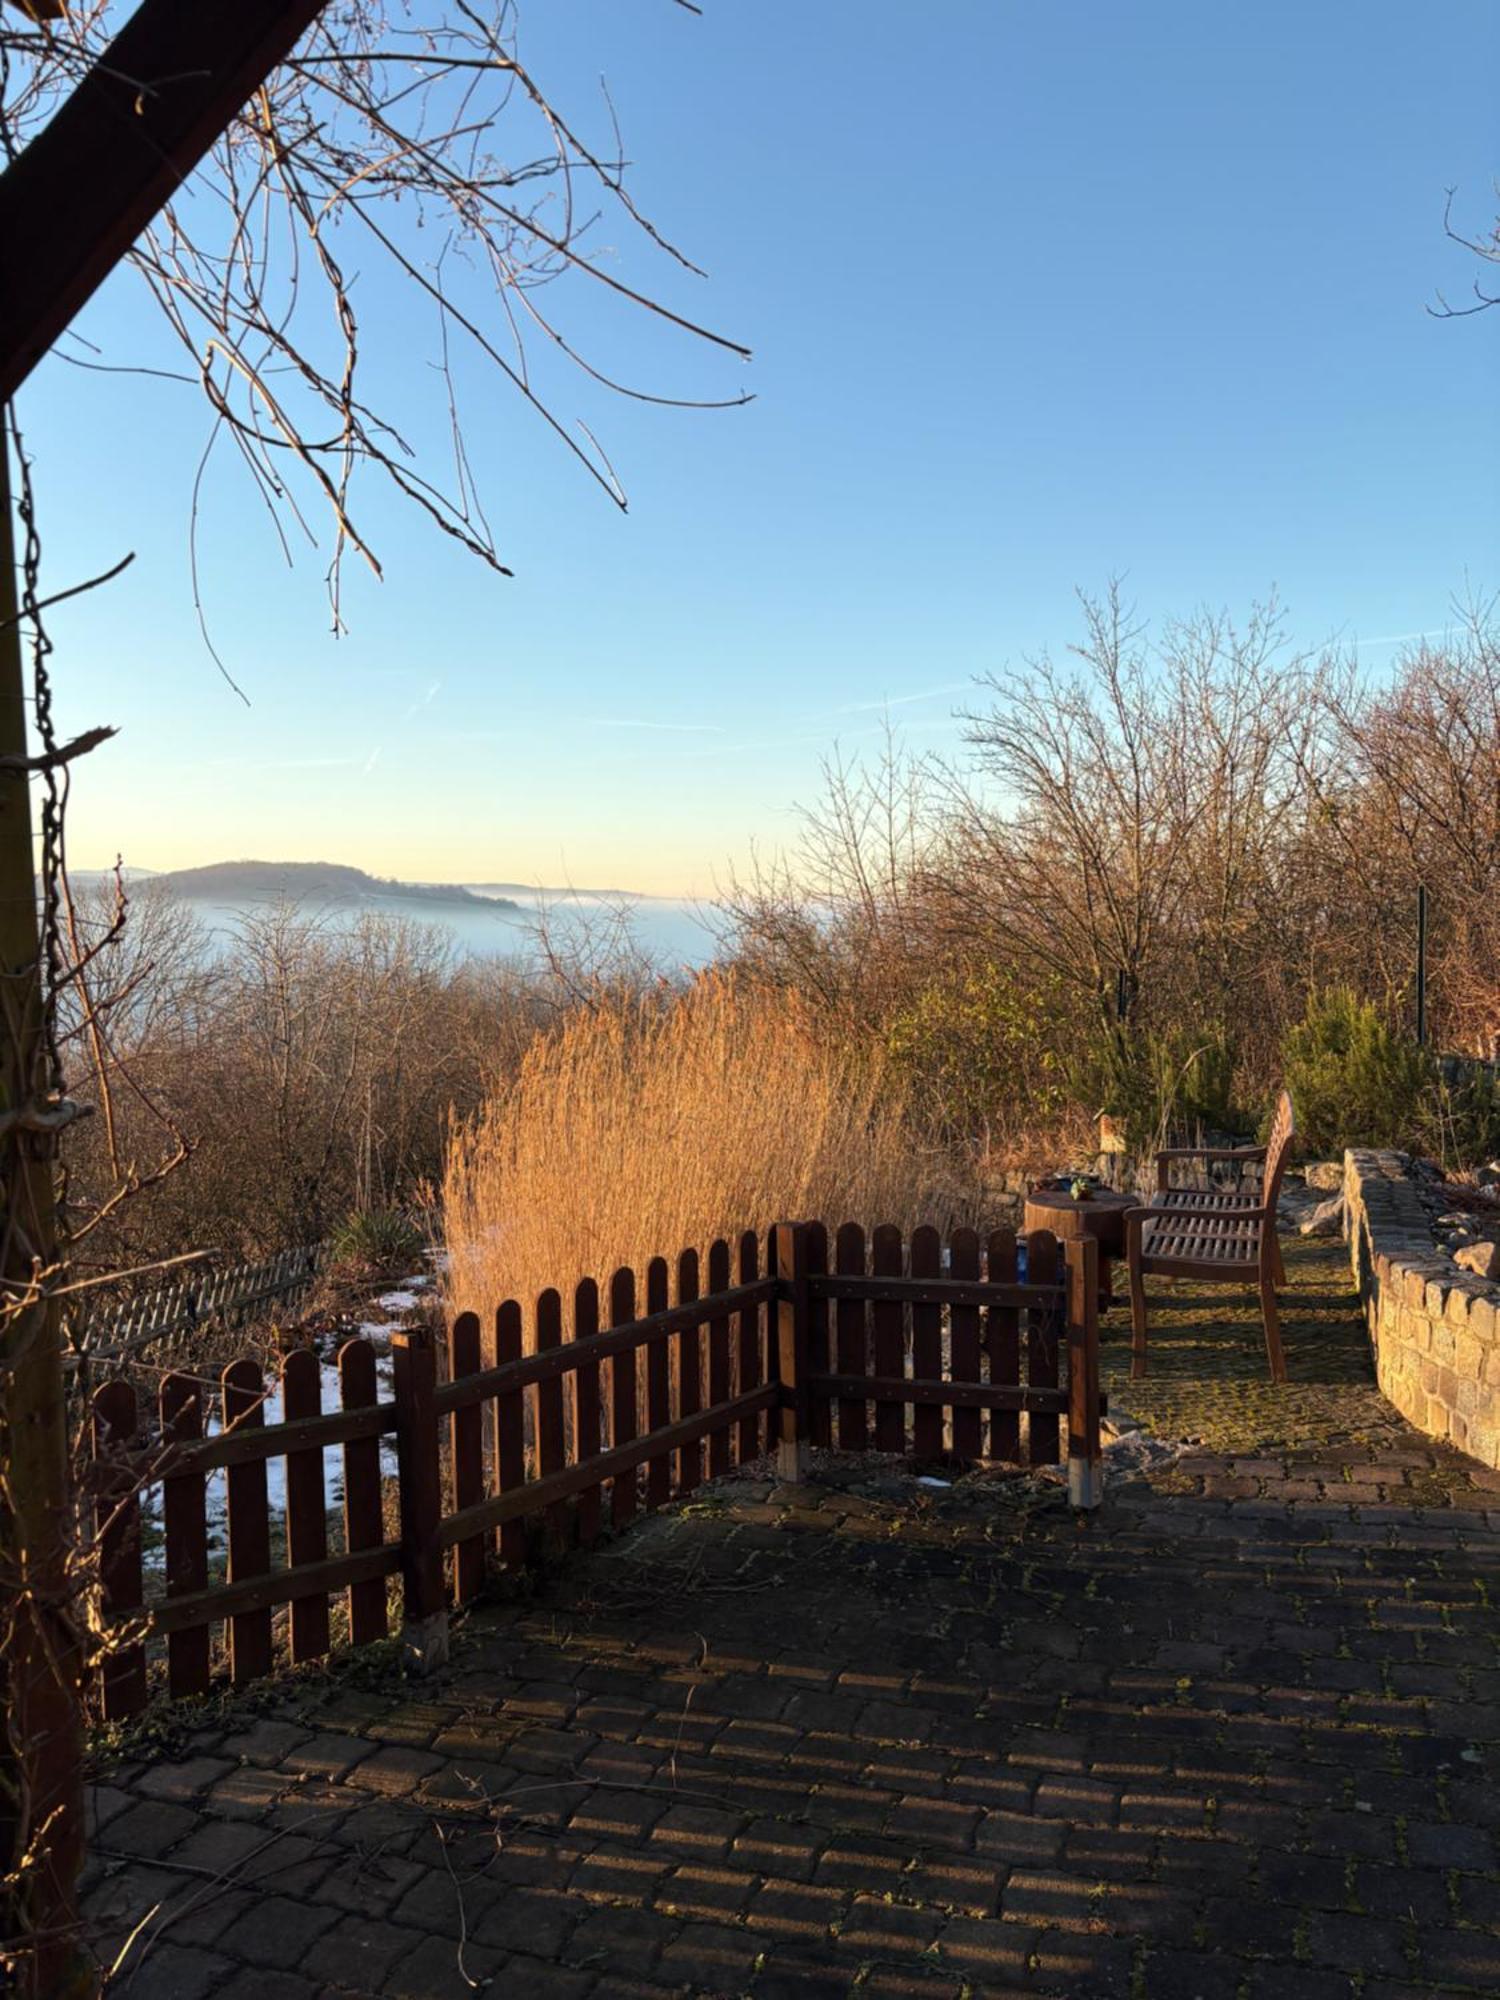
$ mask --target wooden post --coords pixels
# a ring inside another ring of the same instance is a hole
[[[774,1273],[787,1290],[778,1302],[776,1358],[781,1389],[777,1456],[779,1477],[785,1482],[800,1483],[806,1471],[808,1401],[806,1383],[810,1304],[807,1285],[807,1244],[804,1224],[777,1224],[774,1233]]]
[[[17,1941],[16,1992],[52,1996],[85,1988],[87,1961],[74,1932],[75,1886],[82,1859],[82,1652],[68,1559],[72,1514],[59,1318],[48,1287],[56,1281],[55,1136],[27,1126],[27,1108],[43,1109],[48,1085],[34,849],[27,758],[27,712],[9,482],[9,441],[0,437],[0,818],[0,1107],[12,1120],[0,1150],[0,1270],[6,1293],[0,1313],[0,1567],[6,1579],[0,1611],[0,1701],[8,1726],[0,1731],[0,1883],[0,1935]]]
[[[477,1503],[485,1497],[482,1404],[473,1403],[453,1412],[450,1419],[450,1451],[455,1512]],[[452,1382],[479,1372],[482,1365],[480,1322],[474,1313],[459,1314],[449,1331],[449,1375]],[[454,1603],[465,1604],[477,1595],[483,1584],[485,1563],[485,1537],[482,1533],[457,1544],[454,1551]]]
[[[447,1663],[449,1644],[442,1550],[440,1545],[441,1499],[438,1416],[435,1408],[436,1354],[431,1335],[425,1328],[398,1330],[392,1337],[394,1391],[396,1404],[403,1589],[403,1648],[410,1666],[421,1675]]]
[[[1070,1502],[1075,1508],[1091,1510],[1100,1506],[1104,1483],[1101,1452],[1098,1320],[1098,1244],[1092,1237],[1069,1240],[1065,1245],[1068,1285],[1068,1348],[1069,1440],[1068,1469]]]

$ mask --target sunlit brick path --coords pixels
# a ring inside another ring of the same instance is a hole
[[[1057,1491],[1011,1480],[933,1492],[870,1477],[785,1492],[726,1485],[575,1565],[536,1599],[471,1618],[448,1671],[430,1683],[304,1681],[107,1774],[98,1787],[90,1919],[107,1958],[156,1904],[114,1990],[161,2000],[190,1996],[671,1995],[1115,1995],[1155,2000],[1399,2000],[1500,1991],[1500,1481],[1409,1431],[1375,1394],[1338,1257],[1292,1247],[1287,1391],[1264,1385],[1257,1327],[1213,1300],[1162,1317],[1147,1385],[1132,1391],[1110,1347],[1113,1400],[1202,1445],[1150,1481],[1114,1482],[1102,1515],[1080,1526]]]

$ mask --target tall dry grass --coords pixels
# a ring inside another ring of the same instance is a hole
[[[441,1194],[451,1307],[486,1312],[506,1296],[528,1301],[548,1285],[569,1289],[583,1275],[603,1280],[620,1265],[642,1269],[647,1260],[792,1217],[944,1224],[967,1216],[969,1205],[942,1156],[919,1145],[907,1121],[899,1087],[880,1050],[832,1043],[796,995],[707,974],[673,998],[604,1000],[534,1042],[513,1079],[452,1130]]]

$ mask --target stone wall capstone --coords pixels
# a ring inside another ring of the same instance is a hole
[[[1429,1435],[1447,1441],[1487,1466],[1500,1469],[1500,1285],[1463,1271],[1439,1247],[1402,1152],[1353,1148],[1345,1154],[1345,1226],[1354,1276],[1362,1297],[1380,1389],[1411,1423]]]

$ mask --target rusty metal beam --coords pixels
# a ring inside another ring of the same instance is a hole
[[[289,53],[326,0],[142,0],[123,28],[42,130],[0,177],[0,402],[9,398],[203,157],[239,109]]]

